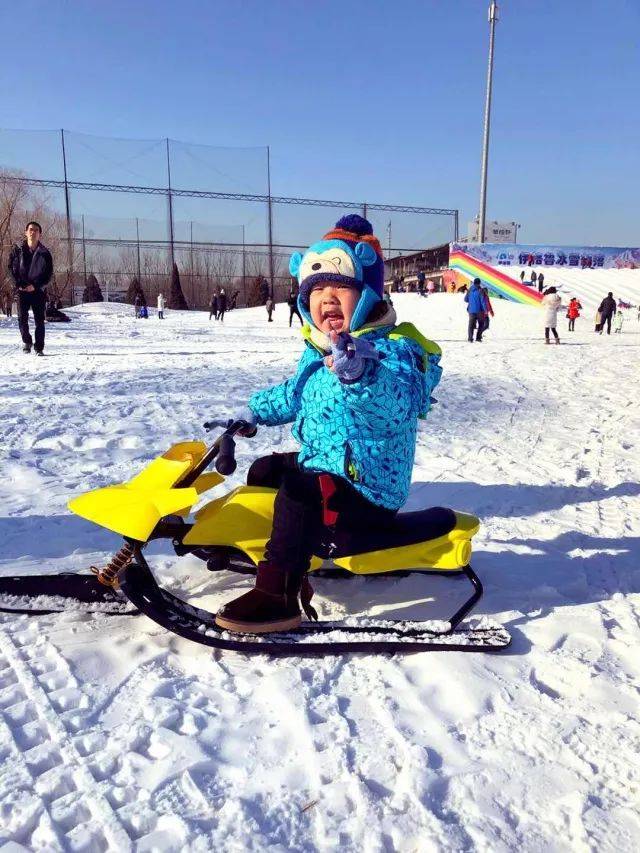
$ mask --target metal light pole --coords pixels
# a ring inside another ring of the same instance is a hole
[[[485,236],[486,203],[488,156],[492,90],[495,26],[498,19],[498,8],[495,0],[491,0],[489,8],[488,17],[490,28],[489,54],[488,65],[484,123],[482,159],[478,241],[484,244]]]

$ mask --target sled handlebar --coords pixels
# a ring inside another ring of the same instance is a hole
[[[232,474],[236,468],[234,435],[241,434],[247,437],[253,437],[257,431],[257,427],[243,420],[234,421],[229,420],[223,433],[213,442],[197,465],[187,473],[183,480],[176,484],[183,488],[191,486],[196,480],[209,466],[215,459],[215,467],[218,472],[225,476]],[[212,421],[204,424],[206,430],[222,425],[220,422]]]
[[[232,474],[235,470],[237,466],[235,458],[235,442],[233,436],[226,432],[221,435],[218,454],[215,460],[215,469],[221,474],[225,476]]]

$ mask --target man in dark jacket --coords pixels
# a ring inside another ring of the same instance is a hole
[[[603,334],[605,322],[607,325],[607,334],[611,334],[611,325],[613,316],[616,312],[616,302],[611,292],[609,292],[607,296],[601,302],[598,310],[600,314],[600,334]]]
[[[537,282],[538,286],[538,292],[541,293],[543,292],[544,282],[544,274],[541,272],[538,276]]]
[[[288,296],[287,303],[290,309],[289,327],[291,328],[293,317],[298,316],[301,325],[303,325],[303,320],[298,308],[297,302],[298,298],[298,289],[296,285],[292,285]]]
[[[485,305],[484,296],[481,287],[481,282],[479,278],[475,278],[467,293],[465,293],[464,299],[467,304],[468,318],[468,341],[473,343],[473,336],[477,324],[476,342],[481,342],[484,323],[485,311]]]
[[[227,309],[227,296],[224,288],[221,288],[220,292],[218,295],[218,313],[216,319],[223,321],[224,319],[224,315]]]
[[[32,221],[27,224],[25,231],[25,238],[23,242],[14,246],[10,254],[8,268],[13,281],[18,300],[18,321],[23,344],[23,351],[29,354],[34,344],[29,330],[28,313],[30,308],[33,312],[35,324],[35,351],[37,355],[44,355],[45,330],[46,287],[53,275],[53,264],[50,252],[40,241],[42,230],[37,222]]]

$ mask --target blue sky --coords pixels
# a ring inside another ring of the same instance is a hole
[[[299,2],[292,0],[205,2],[155,0],[34,3],[30,1],[4,3],[3,128],[66,128],[83,133],[144,139],[165,137],[218,146],[270,146],[274,194],[461,208],[461,230],[477,211],[488,34],[487,0],[414,0]],[[524,242],[640,245],[638,222],[640,130],[638,103],[640,8],[639,0],[504,0],[497,29],[488,217],[520,221]],[[219,164],[202,148],[203,184],[213,190],[217,175],[231,176],[239,191],[253,187],[264,162],[261,150],[226,152]],[[28,155],[33,173],[53,170],[48,143],[32,148],[10,135],[0,137],[0,165]],[[101,198],[86,212],[114,214],[113,199]],[[154,149],[145,156],[148,169],[162,153]],[[146,173],[139,157],[129,177]]]

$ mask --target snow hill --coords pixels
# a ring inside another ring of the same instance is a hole
[[[540,310],[498,301],[490,330],[481,344],[466,343],[466,315],[460,295],[393,295],[400,319],[412,321],[443,346],[443,378],[433,410],[420,430],[409,506],[443,504],[477,513],[483,521],[472,560],[486,590],[478,612],[502,621],[514,636],[510,650],[500,655],[449,654],[285,660],[219,654],[176,638],[143,617],[0,615],[0,849],[8,851],[311,851],[374,853],[433,851],[628,853],[639,849],[640,639],[640,323],[629,320],[620,335],[594,336],[588,311],[571,335],[561,326],[562,346],[544,346]],[[297,328],[289,329],[287,306],[278,305],[271,324],[263,308],[229,312],[222,326],[203,313],[167,313],[167,320],[135,320],[127,306],[95,305],[71,310],[72,324],[47,327],[46,358],[22,355],[15,319],[0,318],[0,574],[85,571],[118,549],[119,538],[68,513],[68,497],[127,478],[176,440],[202,437],[201,423],[210,417],[232,415],[254,389],[290,376],[302,347]],[[439,618],[468,594],[462,578],[411,577],[316,581],[321,617],[363,616]],[[167,542],[155,542],[145,552],[162,577],[210,610],[249,587],[247,577],[208,573],[193,555],[176,560]],[[238,470],[221,489],[240,483],[254,457],[295,447],[287,426],[260,430],[253,440],[238,441]],[[582,275],[586,284],[600,280],[591,270]]]
[[[591,319],[604,297],[611,291],[615,297],[636,306],[640,305],[640,269],[589,269],[585,270],[562,267],[525,267],[513,266],[508,268],[495,267],[518,281],[522,270],[525,272],[525,282],[529,281],[533,268],[537,273],[544,272],[544,287],[556,286],[563,297],[569,298],[577,296]]]

